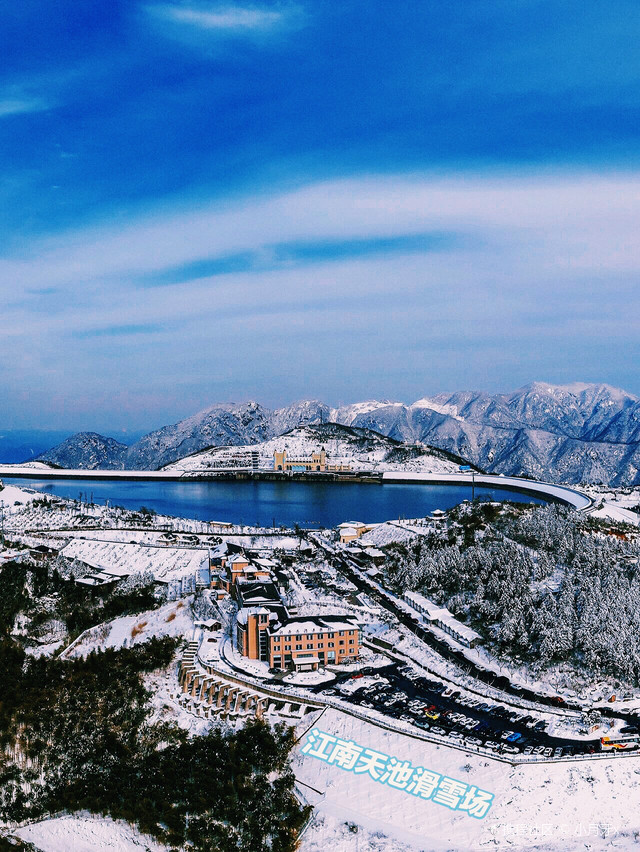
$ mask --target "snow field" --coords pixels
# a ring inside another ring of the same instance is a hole
[[[332,709],[324,712],[315,725],[322,731],[479,788],[494,794],[493,806],[482,820],[470,817],[467,813],[425,800],[361,774],[355,774],[300,752],[306,738],[301,739],[294,762],[295,774],[317,810],[318,820],[324,818],[337,834],[342,822],[353,822],[375,835],[377,831],[412,849],[433,852],[514,848],[579,850],[633,848],[633,834],[640,830],[640,759],[596,760],[576,764],[564,763],[513,766],[484,756],[441,746],[382,729]],[[343,836],[344,846],[328,844],[326,848],[357,850],[377,849],[376,845],[355,845]],[[302,846],[305,852],[314,851],[314,831],[312,827]],[[380,845],[381,851],[395,847]]]
[[[151,838],[143,835],[126,823],[103,817],[95,817],[87,815],[63,816],[29,825],[14,832],[21,839],[35,844],[41,852],[96,852],[100,850],[107,852],[166,852],[167,848]]]

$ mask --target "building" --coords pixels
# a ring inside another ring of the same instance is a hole
[[[355,619],[340,615],[324,615],[291,619],[287,622],[269,632],[269,664],[271,668],[278,669],[294,668],[299,671],[315,670],[321,665],[338,664],[358,659],[362,635]]]
[[[348,521],[341,523],[338,527],[340,539],[341,544],[347,544],[360,538],[367,532],[371,531],[375,527],[356,521]]]
[[[263,606],[253,606],[239,610],[236,621],[236,636],[238,649],[243,656],[253,659],[266,661],[268,657],[268,634],[271,616],[276,617],[269,609]]]
[[[447,634],[466,647],[474,647],[480,642],[482,637],[475,631],[457,620],[447,608],[438,605],[419,593],[409,591],[404,593],[403,598],[411,607],[420,613],[427,621]]]
[[[286,449],[274,452],[274,469],[278,471],[287,472],[347,472],[351,471],[351,466],[347,463],[328,463],[325,449],[323,446],[319,452],[313,452],[310,456],[290,457]]]
[[[360,653],[361,635],[358,623],[348,616],[334,615],[291,617],[278,595],[274,583],[255,583],[238,586],[239,608],[236,620],[236,637],[238,649],[243,656],[265,662],[273,669],[317,670],[319,666],[338,664],[357,659]]]
[[[311,456],[289,457],[286,449],[274,452],[274,469],[287,472],[291,471],[296,472],[302,472],[309,471],[322,472],[326,471],[326,453],[324,447],[318,452],[311,453]]]
[[[37,545],[29,550],[29,554],[34,561],[42,563],[51,558],[57,557],[59,553],[59,550],[45,545]]]
[[[225,543],[216,547],[210,552],[209,563],[211,574],[211,588],[221,588],[229,592],[233,591],[238,582],[250,582],[258,580],[271,580],[271,570],[259,560],[251,560],[240,547],[229,546]]]

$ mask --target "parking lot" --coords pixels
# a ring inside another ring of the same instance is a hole
[[[502,754],[520,754],[559,758],[570,755],[594,753],[598,750],[599,741],[580,741],[550,736],[546,731],[547,723],[538,716],[463,694],[437,680],[422,676],[409,667],[401,667],[396,664],[391,664],[379,671],[380,679],[346,694],[337,688],[317,689],[325,694],[333,693],[361,708],[374,709],[388,717],[406,722],[421,730],[448,737],[452,743],[488,748]]]

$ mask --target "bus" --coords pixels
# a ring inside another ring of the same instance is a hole
[[[620,733],[610,737],[607,736],[600,739],[601,750],[605,751],[612,750],[626,750],[635,749],[640,746],[640,734],[636,733]]]

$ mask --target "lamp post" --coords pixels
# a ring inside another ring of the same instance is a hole
[[[461,472],[466,473],[470,472],[472,477],[472,503],[475,498],[475,469],[468,465],[461,465],[459,468]]]

